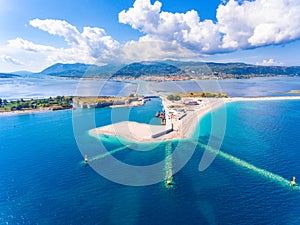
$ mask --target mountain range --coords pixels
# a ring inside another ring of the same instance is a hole
[[[77,63],[73,64],[67,64],[57,63],[47,68],[40,72],[40,74],[52,76],[69,77],[101,77],[110,76],[117,72],[124,65],[116,64],[108,64],[103,66],[99,66],[90,64]]]
[[[46,75],[50,76],[78,78],[83,77],[99,77],[103,78],[112,77],[132,77],[137,78],[144,75],[184,75],[201,76],[220,75],[243,76],[247,75],[256,76],[283,75],[290,76],[300,76],[300,66],[263,66],[240,63],[225,63],[203,62],[190,62],[167,60],[166,61],[156,62],[153,61],[149,62],[137,62],[129,64],[109,64],[102,66],[81,63],[69,64],[58,63],[51,66],[38,73],[32,73],[24,71],[12,73],[1,73],[0,78],[4,78],[33,75],[38,76]]]
[[[12,78],[21,77],[19,75],[10,73],[0,73],[0,78]]]

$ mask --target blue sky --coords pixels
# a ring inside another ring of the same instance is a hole
[[[227,62],[243,62],[255,64],[276,65],[300,65],[300,58],[297,53],[300,46],[300,4],[298,0],[254,0],[250,1],[242,0],[162,0],[158,1],[142,0],[72,0],[25,0],[0,0],[0,72],[7,72],[25,70],[37,72],[57,62],[70,63],[77,62],[103,64],[115,61],[126,62],[170,59]]]

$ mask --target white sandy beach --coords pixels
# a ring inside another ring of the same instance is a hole
[[[38,109],[26,110],[22,110],[10,111],[0,112],[0,116],[17,116],[19,115],[34,114],[48,112],[54,111],[53,110],[46,108],[44,109]]]
[[[131,141],[140,142],[150,142],[155,141],[152,137],[152,135],[159,132],[163,132],[166,128],[164,126],[156,125],[152,125],[141,123],[134,122],[130,121],[123,121],[125,122],[121,122],[101,127],[93,129],[90,132],[91,135],[103,134],[110,135],[114,135],[122,137],[127,139]]]
[[[186,112],[186,116],[180,120],[167,119],[167,126],[153,125],[128,121],[113,124],[97,128],[90,130],[90,135],[97,135],[102,134],[119,136],[133,142],[154,142],[171,140],[178,139],[185,139],[190,137],[199,123],[200,119],[205,115],[211,111],[229,102],[244,101],[260,101],[283,100],[300,100],[300,96],[278,96],[274,97],[247,97],[225,98],[215,98],[205,99],[204,104],[199,105],[192,108]],[[170,123],[174,124],[173,125],[173,131],[155,138],[151,136],[161,132],[171,127]],[[167,107],[171,103],[164,99],[163,100],[163,104],[164,108],[168,114]]]
[[[147,124],[128,121],[113,124],[93,129],[90,132],[91,135],[97,135],[102,134],[119,136],[131,141],[138,142],[155,142],[171,140],[178,139],[184,139],[190,137],[197,125],[200,119],[206,114],[212,110],[217,108],[225,103],[224,99],[215,99],[212,104],[208,104],[204,106],[196,108],[194,111],[188,111],[186,116],[182,120],[178,121],[172,121],[173,125],[174,131],[160,136],[155,138],[151,136],[163,132],[171,127],[171,125],[168,125],[171,121],[167,122],[166,126],[156,125],[151,125]],[[167,107],[167,103],[164,103],[164,107]]]

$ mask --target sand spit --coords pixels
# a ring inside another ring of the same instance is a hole
[[[259,101],[282,100],[300,100],[300,96],[278,96],[274,97],[245,97],[223,98],[207,98],[201,99],[201,104],[193,106],[185,106],[185,115],[181,118],[174,118],[172,112],[172,107],[173,102],[169,101],[162,97],[163,106],[167,117],[167,122],[165,126],[156,125],[152,125],[141,123],[126,121],[105,126],[97,128],[90,130],[90,134],[94,136],[102,134],[118,136],[134,142],[156,142],[172,140],[179,139],[185,139],[190,137],[199,123],[200,119],[205,115],[215,109],[216,109],[229,102],[244,101]],[[164,133],[165,131],[170,129],[173,131]],[[160,133],[163,135],[156,135]]]

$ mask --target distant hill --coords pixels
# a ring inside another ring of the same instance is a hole
[[[35,74],[33,72],[25,71],[18,71],[10,73],[13,74],[23,76],[31,76]]]
[[[181,70],[177,67],[176,66],[161,62],[141,62],[139,63],[133,63],[125,66],[116,72],[113,76],[113,77],[122,76],[129,76],[137,78],[143,75],[166,75],[175,74],[181,72]]]
[[[21,77],[19,75],[6,73],[0,73],[0,79],[3,78],[12,78]]]
[[[221,72],[229,74],[242,75],[249,75],[253,74],[260,75],[292,75],[299,76],[300,74],[300,67],[292,66],[294,67],[278,66],[268,66],[252,65],[240,63],[227,63],[223,64],[217,63],[208,63],[208,65],[214,73],[215,72]]]
[[[122,65],[113,64],[109,64],[104,66],[100,66],[89,64],[77,63],[73,64],[69,64],[57,63],[47,68],[40,72],[40,74],[52,76],[67,77],[74,77],[79,78],[84,76],[87,77],[102,77],[109,76],[116,72]]]
[[[123,76],[127,76],[137,78],[143,75],[180,75],[203,76],[218,75],[222,74],[229,75],[229,77],[243,78],[249,76],[272,76],[277,75],[296,76],[300,76],[300,66],[294,66],[289,67],[285,66],[263,66],[240,63],[226,63],[204,62],[191,62],[168,60],[158,62],[137,62],[125,65],[123,64],[109,64],[102,66],[81,63],[69,64],[58,63],[51,66],[38,73],[32,73],[24,71],[13,73],[1,73],[0,78],[7,78],[9,77],[46,75],[51,76],[76,78],[87,77],[105,78]]]
[[[225,63],[203,62],[187,62],[167,60],[166,63],[176,66],[181,69],[185,73],[189,74],[202,75],[208,75],[216,73],[223,73],[235,75],[283,75],[300,76],[300,66],[293,66],[289,67],[285,66],[266,66],[254,65],[242,63]]]

